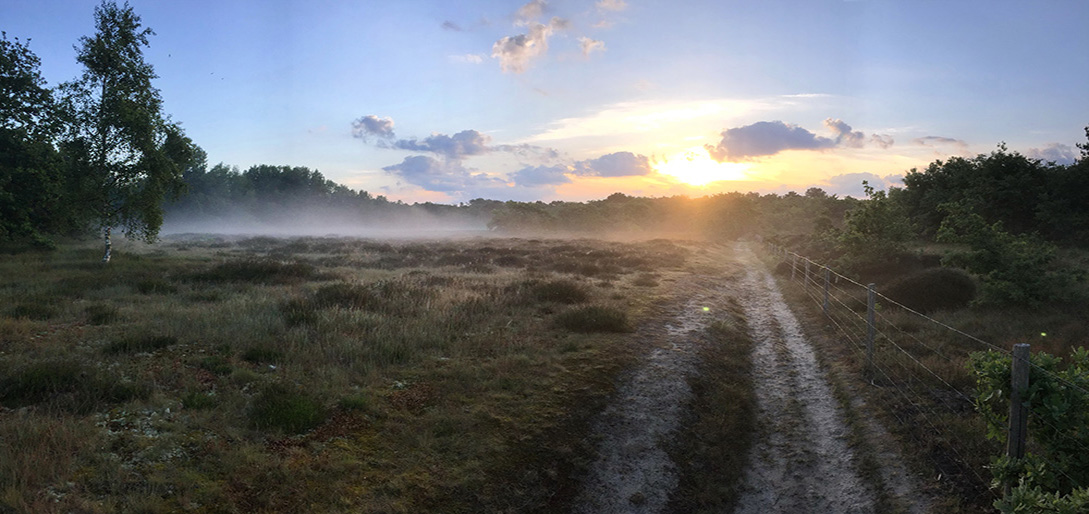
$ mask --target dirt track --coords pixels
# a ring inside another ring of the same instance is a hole
[[[686,380],[696,369],[698,344],[703,344],[702,329],[715,318],[701,307],[725,304],[727,296],[740,296],[755,344],[753,359],[755,385],[759,407],[758,429],[736,512],[747,513],[784,512],[874,512],[873,495],[856,473],[847,439],[848,433],[832,392],[797,322],[765,267],[744,244],[734,247],[730,267],[744,267],[742,280],[729,280],[721,274],[691,275],[675,283],[676,301],[660,318],[642,326],[635,335],[637,343],[653,345],[644,363],[624,378],[613,403],[602,414],[595,428],[601,437],[598,454],[574,513],[661,513],[678,481],[675,466],[664,449],[676,432],[692,394]]]

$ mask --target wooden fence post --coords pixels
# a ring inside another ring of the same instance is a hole
[[[874,349],[874,343],[876,331],[875,320],[875,311],[876,297],[875,284],[871,282],[868,286],[867,305],[867,328],[866,351],[867,369],[873,379],[874,361],[873,355]]]
[[[830,276],[830,269],[825,266],[824,271],[823,303],[822,306],[823,312],[826,316],[828,315],[829,305]]]
[[[1030,360],[1030,345],[1025,343],[1014,344],[1011,374],[1011,385],[1007,453],[1010,458],[1019,459],[1024,457],[1027,434],[1027,410],[1022,394],[1027,391],[1029,384]],[[1007,482],[1004,489],[1005,495],[1009,496],[1013,483]]]

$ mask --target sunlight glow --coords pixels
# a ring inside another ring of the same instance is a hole
[[[740,163],[718,162],[711,158],[706,149],[701,146],[690,148],[680,153],[668,157],[663,161],[654,164],[655,169],[661,174],[670,176],[679,181],[694,186],[704,186],[711,183],[721,181],[746,180],[751,178],[745,173],[750,170],[748,164]]]

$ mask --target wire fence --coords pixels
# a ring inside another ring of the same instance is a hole
[[[975,406],[974,394],[975,382],[966,367],[971,353],[986,350],[1013,356],[1010,349],[989,342],[902,304],[883,294],[872,284],[864,284],[811,259],[776,245],[769,245],[772,252],[790,266],[789,277],[824,316],[846,349],[842,354],[866,379],[893,424],[890,429],[911,444],[915,457],[934,469],[933,480],[944,483],[973,503],[989,506],[1001,493],[991,487],[990,458],[1000,451],[996,443],[985,439],[987,420]],[[1089,396],[1086,389],[1034,364],[1032,369]],[[1071,429],[1067,429],[1066,442],[1072,450],[1089,453],[1089,449]],[[1085,487],[1058,465],[1048,463],[1076,487]],[[1044,424],[1041,428],[1054,431],[1062,436],[1063,429]]]

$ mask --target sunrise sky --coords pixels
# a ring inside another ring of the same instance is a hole
[[[1089,2],[1081,1],[661,1],[653,0],[416,1],[228,0],[171,2],[136,0],[129,2],[155,34],[145,55],[156,71],[165,109],[208,154],[210,163],[307,166],[344,185],[407,201],[458,202],[480,197],[504,200],[588,200],[619,192],[640,196],[699,195],[732,191],[786,192],[816,186],[841,195],[860,196],[862,179],[880,187],[895,184],[902,173],[943,157],[991,152],[1000,141],[1029,156],[1062,162],[1073,161],[1089,118]],[[0,26],[9,37],[28,38],[51,87],[80,74],[73,45],[94,31],[94,0],[2,0]]]

